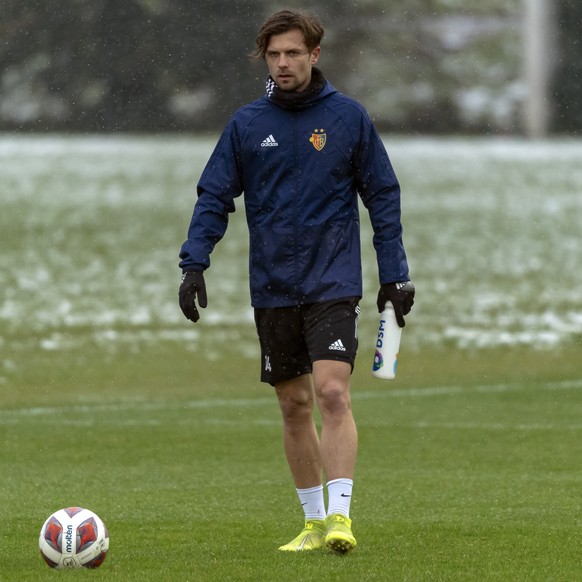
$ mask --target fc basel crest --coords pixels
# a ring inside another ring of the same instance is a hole
[[[321,151],[324,147],[326,143],[327,136],[324,129],[315,129],[311,136],[309,140],[317,151]]]

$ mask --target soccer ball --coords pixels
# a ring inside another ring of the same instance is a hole
[[[40,532],[39,543],[41,555],[46,562],[51,568],[62,569],[95,568],[99,567],[105,559],[109,546],[109,538],[107,530],[101,519],[90,510],[78,507],[68,507],[60,510],[52,514],[45,522]]]

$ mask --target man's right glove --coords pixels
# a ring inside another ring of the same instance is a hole
[[[207,298],[206,289],[203,272],[199,271],[188,271],[183,274],[181,284],[179,290],[179,303],[182,311],[187,319],[195,323],[199,320],[199,314],[196,303],[197,298],[199,307],[203,308],[207,308]]]
[[[387,301],[391,302],[393,306],[398,325],[401,327],[405,326],[404,316],[409,313],[414,303],[415,289],[414,285],[409,281],[405,282],[381,284],[377,299],[377,307],[380,314],[385,308]]]

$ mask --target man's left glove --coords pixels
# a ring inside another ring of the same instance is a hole
[[[207,298],[206,289],[203,272],[199,271],[188,271],[183,274],[181,284],[179,290],[179,303],[182,311],[187,319],[195,323],[199,320],[200,316],[196,304],[197,298],[199,307],[203,308],[207,308]]]
[[[404,316],[409,313],[414,303],[415,289],[414,285],[409,281],[405,282],[382,284],[378,293],[377,302],[378,311],[381,313],[385,308],[387,301],[391,302],[393,306],[398,325],[401,327],[405,326]]]

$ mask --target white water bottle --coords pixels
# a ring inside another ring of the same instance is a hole
[[[375,349],[374,359],[372,369],[372,375],[377,378],[384,379],[394,379],[395,377],[398,360],[398,355],[402,331],[402,329],[397,323],[392,303],[388,301],[381,315]]]

